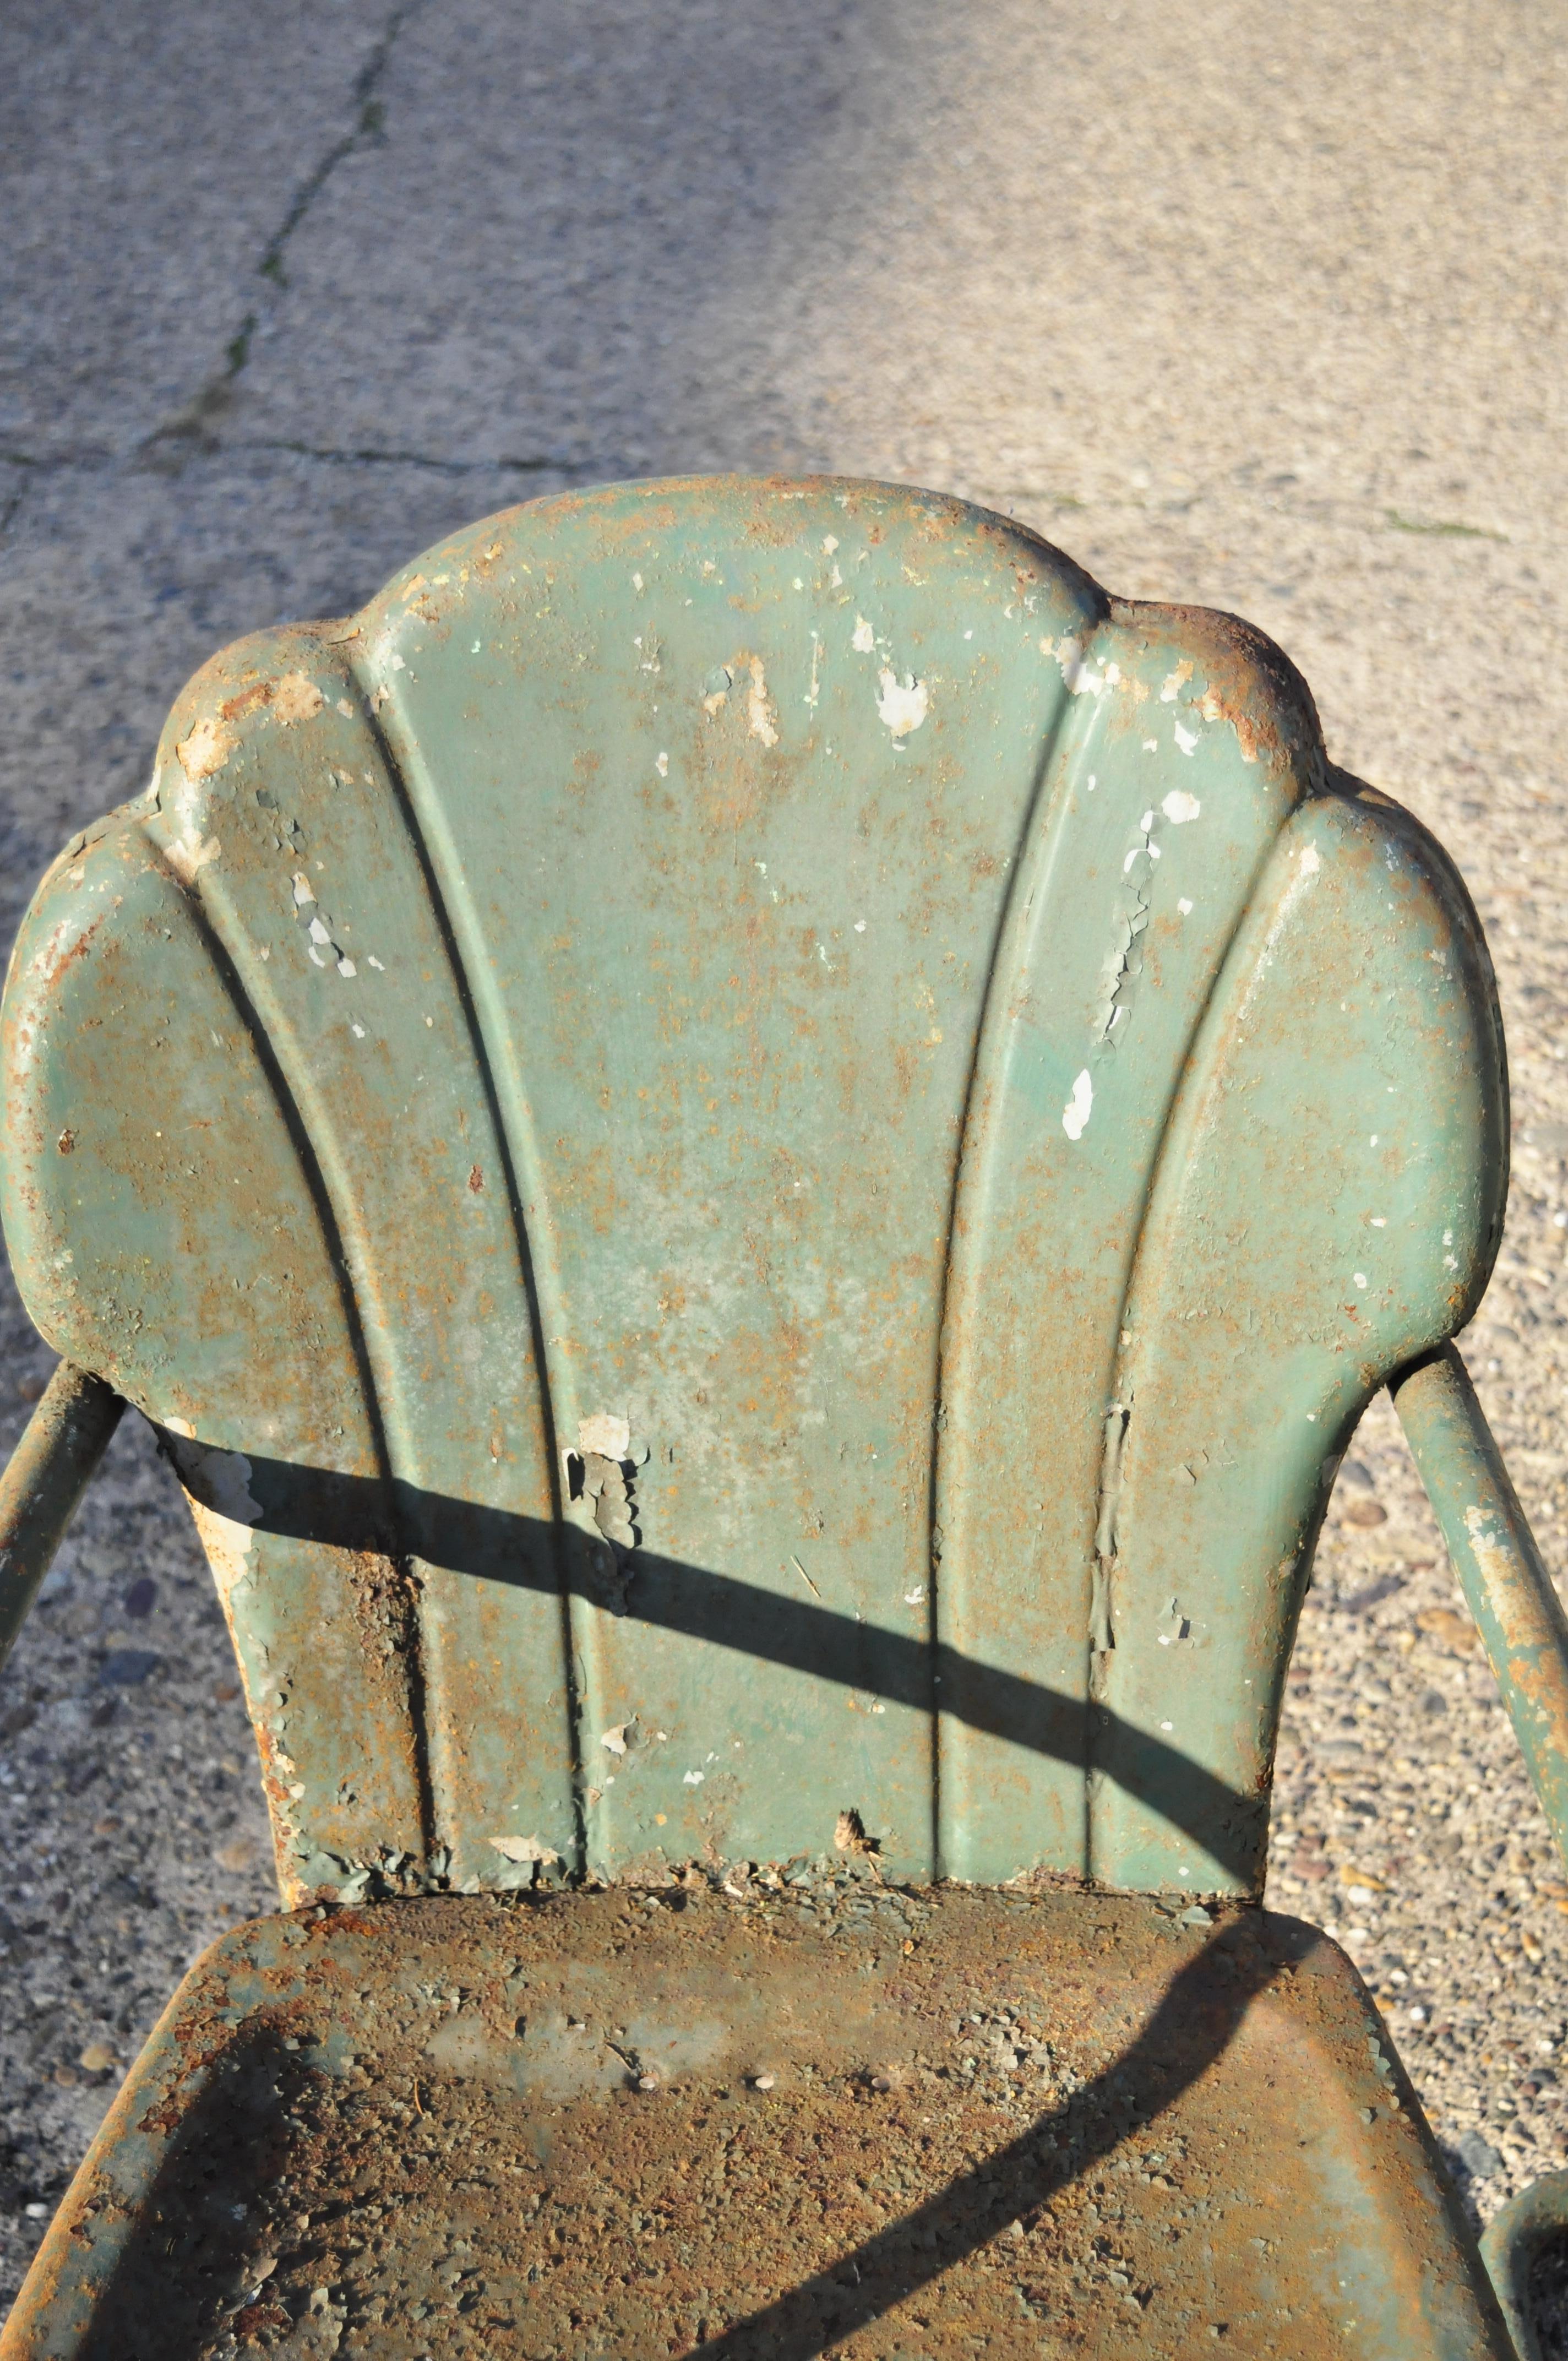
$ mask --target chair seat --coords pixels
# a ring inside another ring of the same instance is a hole
[[[1424,2123],[1370,2000],[1343,1953],[1312,1927],[1246,1907],[1219,1914],[1071,1891],[886,1890],[862,1864],[731,1897],[702,1888],[423,1898],[257,1920],[223,1938],[191,1971],[119,2095],[33,2267],[0,2353],[189,2361],[256,2348],[291,2356],[702,2356],[1168,2355],[1503,2356],[1510,2349]]]

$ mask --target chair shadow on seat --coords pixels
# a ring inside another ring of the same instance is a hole
[[[339,1902],[235,1929],[199,1962],[125,2087],[50,2235],[54,2261],[88,2305],[77,2361],[136,2361],[150,2322],[171,2361],[232,2351],[236,2334],[306,2361],[356,2323],[370,2352],[422,2349],[468,2293],[498,2354],[567,2350],[583,2361],[812,2361],[832,2350],[889,2356],[926,2325],[925,2350],[1113,2354],[1173,2334],[1181,2351],[1222,2320],[1292,2323],[1311,2350],[1358,2304],[1376,2354],[1489,2352],[1491,2301],[1452,2184],[1371,2003],[1347,1960],[1313,1927],[1256,1909],[1079,1887],[883,1886],[870,1879],[832,1923],[786,1890],[760,1894],[547,1886]],[[940,1671],[944,1708],[1016,1742],[1081,1763],[1093,1706],[808,1602],[640,1550],[618,1573],[620,1612],[929,1710]],[[440,1496],[258,1457],[246,1475],[260,1532],[595,1598],[605,1579],[588,1534]],[[550,2059],[576,2014],[702,2031],[650,2100],[635,2069],[561,2085]],[[1165,1747],[1148,1801],[1180,1823],[1246,1828],[1262,1806]],[[976,2076],[971,2025],[1009,2022],[1049,2059],[1047,2103],[1032,2095],[1022,2048]],[[760,2103],[741,2050],[764,2021],[784,2061],[784,2087]],[[420,2015],[429,1993],[499,2015],[499,2029]],[[749,2169],[716,2198],[737,2135]],[[1300,2251],[1281,2231],[1300,2218],[1318,2226]],[[655,2185],[659,2240],[643,2244]],[[878,2069],[860,2045],[890,2044]]]
[[[1220,1926],[1178,1970],[1140,2033],[1091,2081],[920,2203],[757,2309],[685,2347],[693,2361],[808,2361],[871,2325],[1059,2198],[1123,2143],[1174,2107],[1223,2056],[1252,2003],[1319,1939],[1305,1926],[1247,1916]],[[289,2021],[265,2009],[235,2029],[196,2069],[194,2092],[167,2105],[172,2136],[149,2187],[137,2193],[137,2225],[112,2268],[78,2361],[126,2361],[147,2323],[157,2321],[160,2351],[184,2361],[226,2334],[260,2342],[294,2325],[304,2285],[322,2269],[345,2289],[351,2313],[387,2300],[372,2270],[320,2259],[334,2233],[314,2218],[310,2233],[281,2242],[267,2220],[269,2193],[291,2178],[292,2151],[312,2147],[320,2070],[306,2046],[284,2038]],[[335,2211],[346,2214],[368,2198],[408,2209],[398,2217],[417,2242],[419,2210],[403,2186],[421,2132],[429,2132],[433,2159],[441,2144],[442,2094],[427,2086],[420,2123],[376,2125],[377,2094],[362,2101],[367,2117],[350,2145],[378,2158],[384,2186],[367,2190],[363,2172]],[[490,2239],[466,2224],[474,2257],[488,2283],[494,2326],[527,2328],[529,2252],[543,2245],[536,2222],[519,2216],[511,2196],[489,2217]],[[1027,2266],[1010,2307],[1017,2332],[1052,2327],[1056,2310],[1045,2287],[1029,2290]],[[612,2285],[636,2249],[630,2230],[601,2238],[594,2267]],[[519,1916],[561,1908],[560,1898],[519,1895],[510,1906]],[[423,2262],[433,2284],[433,2258],[403,2252],[400,2268]],[[600,2349],[585,2320],[583,2353]],[[982,2307],[988,2290],[981,2285],[969,2301]]]

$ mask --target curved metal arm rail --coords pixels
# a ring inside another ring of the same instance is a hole
[[[1545,2174],[1501,2209],[1481,2238],[1481,2253],[1522,2361],[1544,2361],[1530,2310],[1530,2281],[1533,2263],[1545,2247],[1561,2240],[1568,2227],[1568,2170]]]
[[[1553,1835],[1568,1860],[1568,1622],[1460,1356],[1451,1343],[1395,1378],[1389,1389]],[[1542,2361],[1530,2312],[1530,2272],[1539,2252],[1568,2233],[1568,2171],[1544,2175],[1503,2208],[1482,2238],[1482,2254],[1522,2361]]]
[[[0,1669],[3,1665],[74,1513],[123,1413],[125,1403],[102,1379],[64,1360],[57,1367],[0,1479]]]
[[[1451,1343],[1393,1378],[1390,1392],[1508,1711],[1535,1787],[1558,1844],[1568,1861],[1568,1620],[1541,1555],[1462,1359]]]

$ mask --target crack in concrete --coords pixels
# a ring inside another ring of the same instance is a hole
[[[329,465],[404,466],[451,476],[488,473],[581,475],[603,472],[602,463],[546,454],[525,456],[461,459],[398,449],[382,449],[372,446],[344,448],[317,446],[291,437],[233,438],[222,446],[226,452],[256,451],[285,453]]]
[[[234,384],[248,364],[255,337],[291,284],[284,262],[289,245],[340,166],[361,148],[384,143],[386,106],[377,93],[388,70],[398,39],[408,22],[428,4],[428,0],[398,0],[352,85],[351,104],[355,112],[352,127],[336,139],[297,188],[255,269],[266,286],[260,300],[248,310],[225,347],[224,369],[202,387],[185,409],[143,439],[142,451],[169,441],[192,443],[210,450],[219,445],[214,425],[232,403]]]

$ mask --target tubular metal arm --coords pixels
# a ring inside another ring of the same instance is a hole
[[[1395,1378],[1389,1389],[1557,1844],[1568,1861],[1568,1620],[1539,1552],[1460,1356],[1451,1343]],[[1529,2278],[1536,2254],[1568,2232],[1568,2171],[1544,2175],[1503,2209],[1486,2231],[1481,2250],[1522,2361],[1540,2361],[1541,2349],[1529,2313]]]
[[[0,1669],[3,1665],[83,1493],[120,1420],[125,1403],[102,1379],[64,1360],[57,1367],[0,1479]]]
[[[1461,1356],[1451,1343],[1397,1375],[1389,1389],[1515,1729],[1525,1760],[1557,1843],[1568,1861],[1568,1619],[1544,1565]]]

